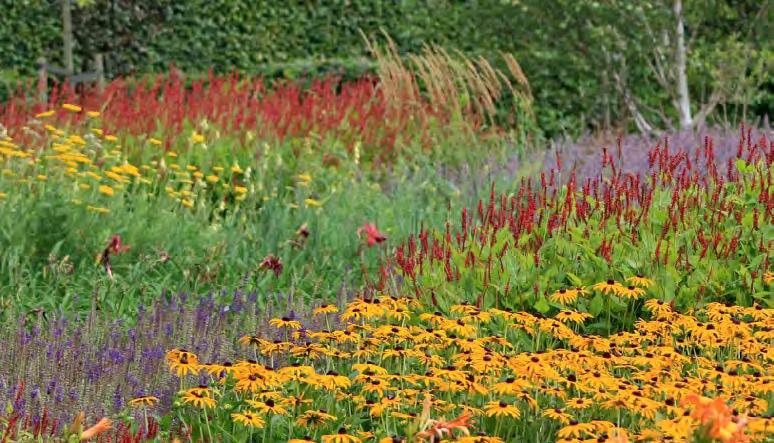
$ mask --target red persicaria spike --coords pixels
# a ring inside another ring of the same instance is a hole
[[[562,166],[561,155],[558,149],[557,148],[556,155],[556,163],[557,169],[561,174],[562,170]]]

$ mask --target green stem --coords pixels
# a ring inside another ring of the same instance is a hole
[[[209,439],[210,442],[214,441],[212,437],[212,435],[210,427],[208,415],[206,409],[203,410],[204,414],[207,431]]]

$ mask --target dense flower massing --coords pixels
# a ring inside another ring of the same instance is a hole
[[[296,321],[278,319],[272,324],[288,336],[284,341],[245,335],[240,341],[255,358],[233,362],[200,363],[192,353],[177,349],[166,354],[170,368],[188,383],[188,377],[206,374],[210,383],[183,391],[181,399],[209,418],[226,409],[231,419],[217,425],[234,431],[269,432],[275,440],[341,442],[383,440],[455,438],[459,441],[520,441],[537,433],[561,442],[689,441],[697,431],[724,442],[767,441],[774,435],[774,419],[766,415],[771,410],[774,350],[774,310],[757,306],[745,308],[712,303],[690,315],[677,313],[667,303],[651,298],[644,302],[650,318],[637,320],[634,329],[606,337],[581,333],[589,315],[564,314],[549,318],[494,308],[483,311],[470,304],[453,305],[449,315],[437,312],[413,298],[383,297],[351,301],[339,315],[343,328],[332,330],[310,330]],[[459,417],[457,421],[445,422],[439,417]],[[591,290],[604,291],[605,281]],[[337,315],[320,309],[318,315]]]
[[[524,179],[512,192],[497,194],[493,184],[489,198],[480,200],[476,208],[462,208],[459,222],[447,221],[444,227],[424,227],[397,248],[388,270],[396,269],[415,295],[436,305],[478,296],[477,305],[493,306],[505,303],[516,308],[515,301],[534,303],[560,280],[572,284],[572,273],[593,276],[647,274],[660,281],[680,279],[680,275],[691,275],[696,284],[664,286],[663,297],[675,298],[680,307],[692,306],[700,299],[720,301],[719,293],[729,296],[724,301],[739,301],[759,290],[770,267],[770,252],[774,247],[771,227],[774,220],[774,197],[773,182],[774,144],[764,133],[757,139],[743,127],[737,145],[717,148],[709,137],[696,149],[670,149],[669,139],[647,151],[647,167],[635,172],[622,171],[622,152],[601,151],[600,173],[590,177],[577,177],[575,165],[563,165],[559,157],[554,168],[541,174],[540,180]],[[714,150],[723,149],[726,164],[718,164]],[[740,279],[729,271],[741,267],[747,272]]]
[[[178,153],[173,150],[154,149],[163,143],[157,138],[149,137],[141,143],[154,151],[149,161],[132,164],[132,157],[138,158],[139,152],[129,152],[120,145],[117,137],[105,129],[106,122],[97,111],[84,112],[91,115],[76,131],[64,124],[57,127],[47,121],[55,116],[83,112],[78,106],[65,104],[59,109],[38,114],[39,120],[26,127],[26,136],[34,135],[35,143],[25,142],[25,137],[13,138],[8,134],[0,134],[0,160],[4,160],[3,177],[21,188],[63,177],[80,195],[68,202],[96,214],[109,212],[107,200],[121,198],[123,193],[154,194],[162,192],[185,208],[193,208],[197,202],[210,200],[237,203],[244,200],[248,193],[249,170],[245,171],[235,159],[231,164],[211,164],[205,169],[178,158]],[[193,131],[185,148],[203,147],[206,141],[204,136]]]
[[[67,83],[54,87],[45,103],[31,101],[27,97],[36,93],[33,88],[23,90],[0,106],[0,124],[11,130],[11,136],[25,142],[35,139],[29,131],[30,120],[34,117],[78,125],[101,112],[105,132],[109,134],[153,134],[160,147],[168,148],[187,131],[189,125],[205,121],[224,133],[236,135],[243,140],[279,141],[310,136],[345,140],[351,151],[357,144],[363,147],[363,154],[384,159],[392,155],[403,133],[410,132],[428,140],[429,121],[439,118],[431,107],[415,103],[405,109],[393,109],[382,96],[373,78],[367,78],[346,82],[334,77],[305,82],[265,83],[263,79],[231,75],[213,75],[199,79],[186,79],[173,72],[165,76],[137,80],[115,79],[102,93],[93,88],[77,94]],[[49,110],[58,108],[62,103],[70,115],[57,114]],[[193,136],[194,143],[204,141]]]

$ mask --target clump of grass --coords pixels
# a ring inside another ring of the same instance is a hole
[[[410,54],[404,58],[399,52],[394,42],[388,35],[384,34],[385,43],[381,44],[364,36],[368,49],[377,62],[377,73],[379,77],[379,89],[394,113],[410,112],[418,119],[427,114],[437,116],[446,124],[452,123],[458,127],[463,127],[473,132],[496,129],[499,123],[505,123],[523,136],[536,130],[533,106],[533,98],[529,82],[513,54],[501,53],[503,69],[495,67],[484,57],[469,57],[459,51],[449,51],[437,45],[426,45],[420,54]],[[508,120],[504,122],[500,117],[502,108],[506,108]]]

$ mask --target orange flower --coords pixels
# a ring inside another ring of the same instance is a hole
[[[108,418],[103,418],[95,425],[81,433],[80,440],[83,441],[88,440],[112,428],[112,421]]]
[[[747,421],[745,417],[737,418],[733,416],[731,408],[727,405],[722,397],[712,399],[695,394],[690,394],[682,399],[682,405],[694,405],[694,410],[691,416],[700,422],[705,431],[707,436],[719,440],[724,443],[744,443],[749,442],[749,438],[744,434],[744,428]]]
[[[417,434],[417,436],[423,439],[428,439],[431,443],[442,439],[447,436],[451,436],[454,431],[457,430],[466,435],[470,435],[469,427],[472,427],[473,423],[469,421],[472,416],[472,413],[465,413],[449,421],[443,421],[429,420],[431,427]]]
[[[609,436],[605,441],[605,443],[630,443],[627,432],[624,429],[616,428],[608,432]]]

